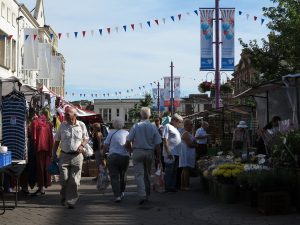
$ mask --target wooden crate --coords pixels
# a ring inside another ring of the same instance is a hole
[[[276,192],[262,192],[258,194],[258,211],[264,214],[268,215],[289,213],[291,210],[291,205],[290,194],[286,191],[278,191]]]

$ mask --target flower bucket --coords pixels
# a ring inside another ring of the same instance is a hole
[[[237,194],[236,195],[237,191],[236,185],[232,184],[220,184],[220,198],[222,202],[227,204],[231,204],[236,202]]]

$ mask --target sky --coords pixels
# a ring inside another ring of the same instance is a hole
[[[160,78],[170,75],[170,62],[174,61],[174,76],[181,76],[181,97],[194,93],[199,93],[197,87],[199,83],[205,80],[213,80],[213,73],[199,72],[200,62],[200,19],[193,11],[201,7],[214,7],[215,0],[87,0],[83,1],[75,0],[44,0],[44,5],[46,24],[50,25],[57,33],[62,33],[62,37],[58,44],[58,51],[62,53],[66,60],[66,72],[65,72],[67,100],[92,99],[91,94],[97,94],[98,98],[105,98],[102,93],[110,93],[110,98],[123,98],[128,90],[135,90],[129,94],[134,98],[140,98],[147,91],[151,91],[155,81],[163,82]],[[236,7],[235,36],[235,64],[239,63],[241,48],[237,38],[241,38],[245,41],[256,39],[266,38],[269,32],[266,26],[268,20],[263,15],[262,7],[272,5],[271,0],[220,0],[220,6],[225,8],[230,7]],[[35,6],[35,0],[19,0],[31,11]],[[232,72],[224,72],[220,75],[224,81]],[[77,40],[72,35],[75,31],[79,32]],[[106,27],[111,27],[111,35],[107,34]],[[103,36],[99,35],[98,28],[103,28]],[[84,39],[81,34],[84,29],[87,33]],[[154,19],[159,19],[159,26],[155,25]],[[130,24],[135,24],[135,31],[131,29]],[[79,93],[86,94],[86,98],[80,97]],[[183,14],[179,22],[177,14]],[[175,23],[171,20],[170,16],[175,16]],[[265,18],[265,23],[261,25],[261,18]],[[151,28],[147,26],[147,21],[151,21]],[[123,29],[123,25],[127,25],[127,33]],[[69,40],[66,36],[67,32],[71,33]],[[253,16],[258,16],[258,21],[254,21]],[[166,18],[167,23],[163,24],[162,18]],[[139,23],[143,23],[143,29],[139,28]],[[115,27],[119,27],[119,33],[115,32]],[[114,92],[120,92],[123,94],[116,96]],[[96,31],[93,37],[89,31]],[[239,16],[238,12],[242,10],[243,14]],[[249,20],[245,15],[249,13]]]

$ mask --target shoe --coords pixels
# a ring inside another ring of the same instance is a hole
[[[75,207],[75,205],[72,205],[70,204],[66,207],[69,209],[74,209]]]
[[[125,194],[126,193],[122,192],[120,197],[121,197],[122,200],[125,196]]]
[[[37,191],[31,194],[31,196],[38,196],[41,195],[39,196],[45,195],[45,192],[40,192],[42,191],[38,190]]]
[[[120,203],[121,201],[121,197],[118,197],[115,199],[115,203]]]
[[[142,198],[139,202],[138,204],[141,205],[146,204],[144,203],[148,202],[148,197],[144,197],[146,198]]]

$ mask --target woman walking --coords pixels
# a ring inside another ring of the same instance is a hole
[[[103,152],[101,148],[103,136],[101,132],[101,127],[100,123],[94,123],[92,126],[92,136],[93,148],[95,156],[96,165],[99,170],[99,168],[100,164],[104,158]],[[97,177],[93,179],[96,180],[97,180]]]
[[[184,121],[184,130],[182,133],[181,140],[181,149],[179,159],[179,167],[183,168],[181,175],[181,190],[189,190],[190,180],[190,170],[195,167],[196,152],[195,151],[196,144],[194,136],[192,135],[193,125],[192,121],[188,119]]]
[[[124,126],[124,121],[120,117],[116,117],[114,121],[113,120],[113,125],[114,129],[109,132],[104,142],[104,152],[108,152],[108,165],[109,173],[111,180],[112,189],[115,197],[115,202],[120,202],[124,196],[124,193],[126,185],[126,174],[129,164],[129,154],[124,146],[126,142],[126,138],[129,133],[126,130],[122,129]]]

